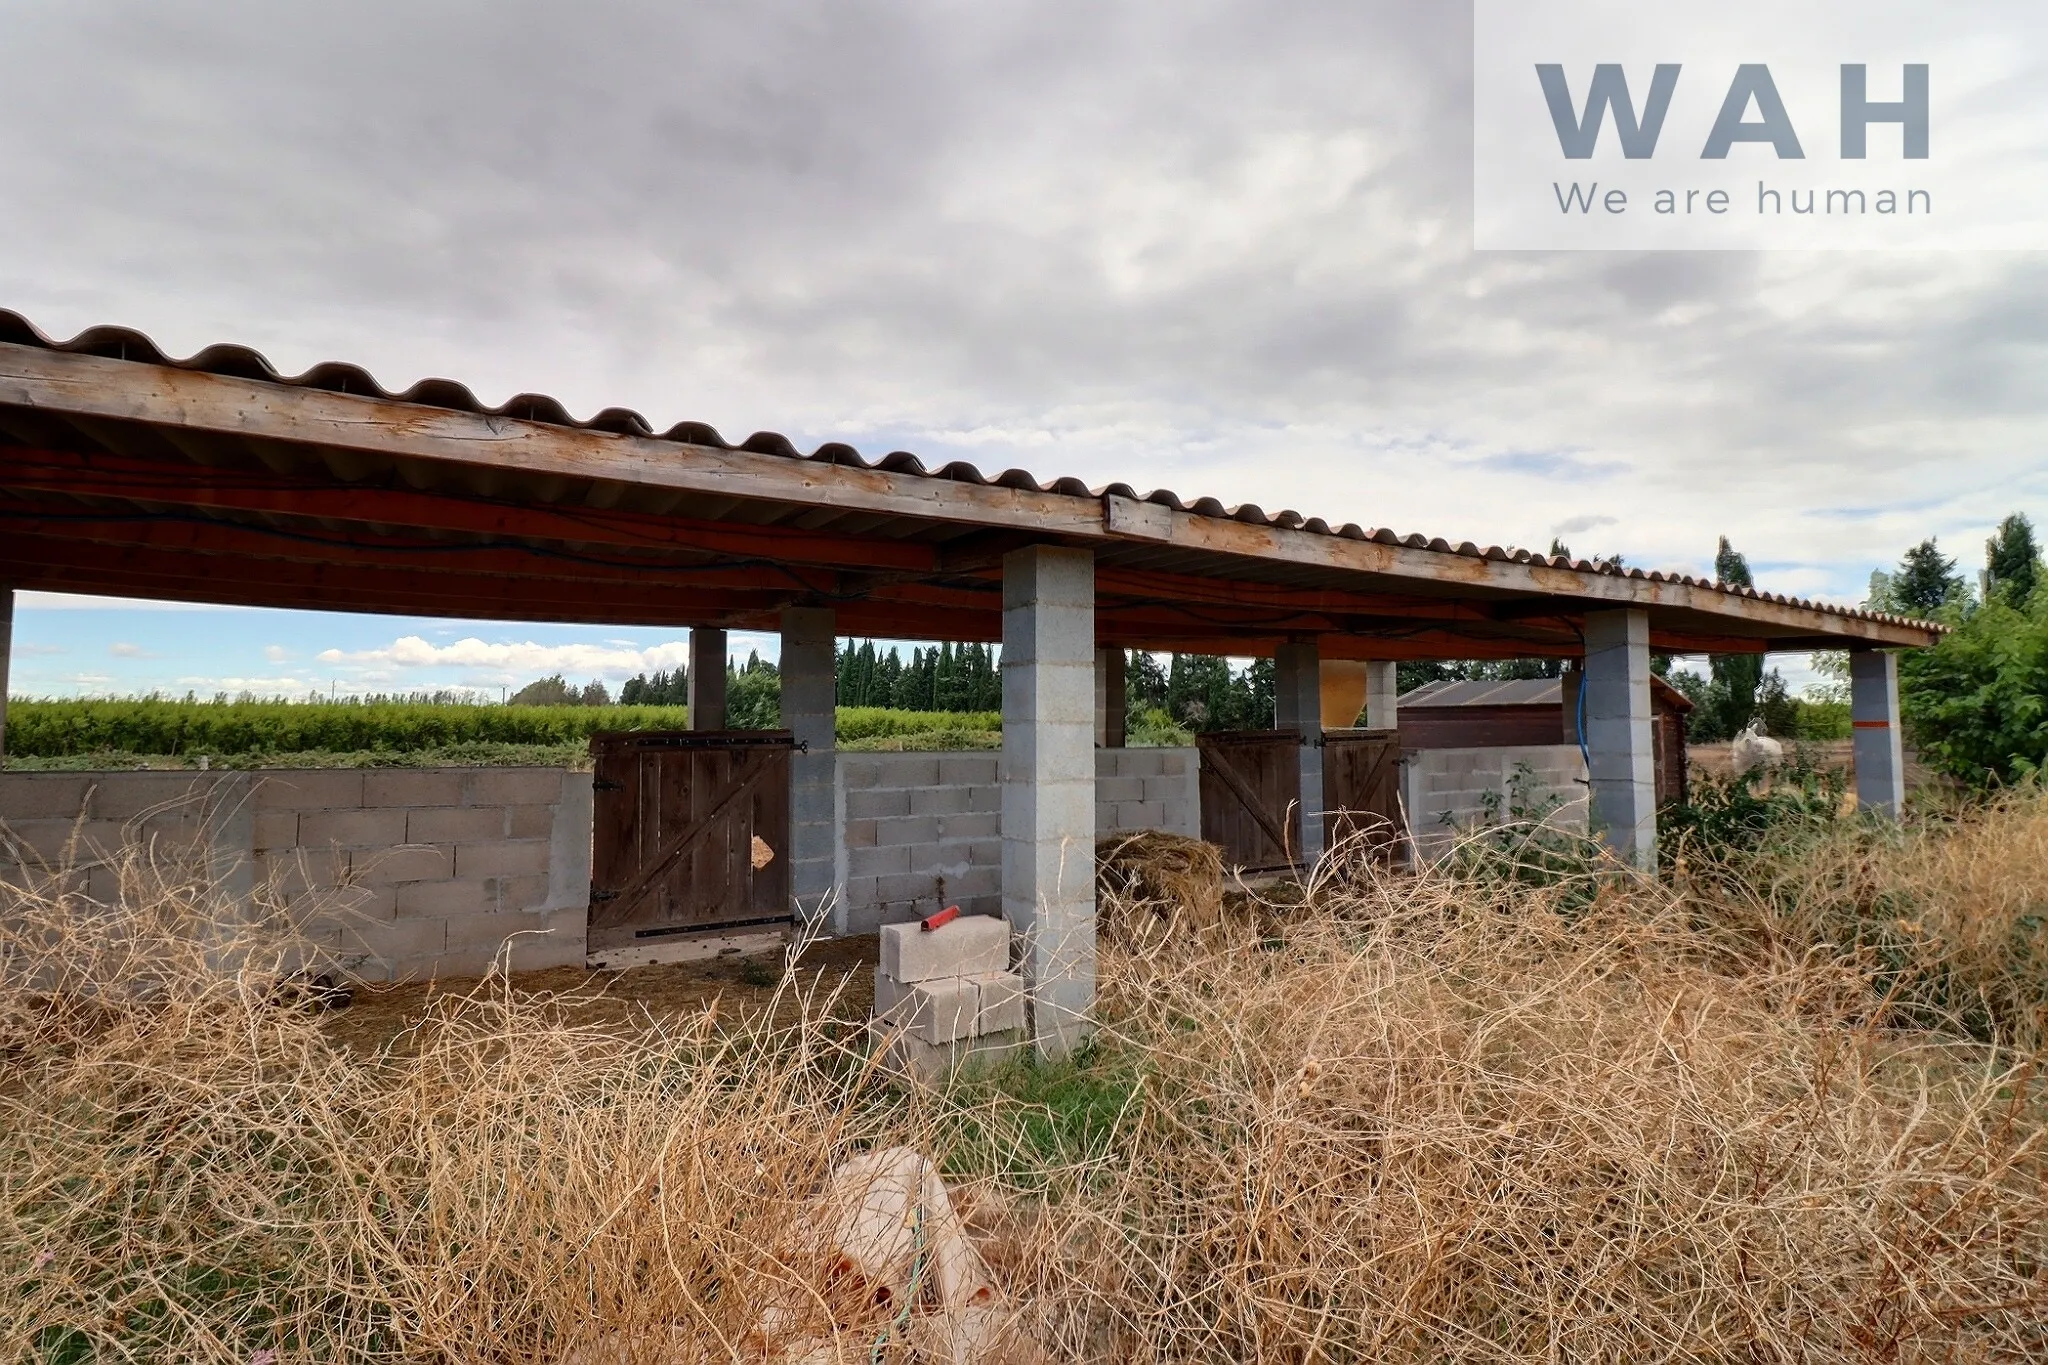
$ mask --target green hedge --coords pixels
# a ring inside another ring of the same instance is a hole
[[[688,710],[679,706],[520,706],[382,702],[181,701],[149,698],[122,700],[20,700],[9,704],[6,741],[9,756],[52,758],[112,752],[141,755],[236,754],[316,752],[404,752],[482,744],[555,745],[579,743],[598,731],[684,728]],[[997,713],[908,712],[873,708],[840,708],[836,728],[841,741],[868,740],[938,731],[999,731]]]

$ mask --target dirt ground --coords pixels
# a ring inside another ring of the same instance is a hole
[[[521,997],[546,1000],[566,1024],[620,1024],[682,1017],[715,1001],[738,1016],[766,1008],[784,963],[780,953],[747,957],[725,957],[684,964],[638,967],[616,972],[567,967],[514,975],[511,989]],[[369,1053],[403,1041],[403,1035],[423,1017],[432,1002],[475,992],[480,983],[472,977],[390,986],[356,986],[351,1005],[328,1012],[322,1026],[330,1038],[352,1049]],[[839,992],[831,1014],[851,1022],[865,1022],[873,1005],[873,969],[878,959],[879,939],[872,934],[809,944],[797,962],[797,977],[804,990],[822,999]],[[794,1016],[795,1004],[785,998],[777,1017]]]

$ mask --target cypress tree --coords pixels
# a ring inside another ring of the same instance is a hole
[[[2013,513],[2001,522],[1995,535],[1987,541],[1986,592],[2002,592],[2010,605],[2023,606],[2031,596],[2039,576],[2040,556],[2030,519],[2022,513]]]
[[[1908,614],[1930,614],[1942,607],[1965,599],[1968,590],[1954,560],[1940,554],[1936,538],[1931,537],[1906,553],[1891,581],[1891,595],[1899,611]]]

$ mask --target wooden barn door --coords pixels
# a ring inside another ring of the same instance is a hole
[[[592,887],[589,926],[589,952],[656,944],[681,936],[787,923],[792,917],[789,880],[790,760],[795,741],[787,731],[633,732],[595,735],[590,742],[594,761]]]
[[[1325,731],[1323,756],[1324,764],[1325,848],[1333,848],[1344,842],[1363,840],[1377,861],[1390,861],[1405,832],[1400,803],[1399,769],[1401,742],[1398,730],[1371,730]]]
[[[1287,870],[1300,849],[1301,736],[1295,729],[1208,732],[1195,737],[1200,760],[1199,787],[1202,838],[1223,848],[1225,863],[1249,871]]]

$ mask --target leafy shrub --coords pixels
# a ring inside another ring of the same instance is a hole
[[[26,700],[9,706],[7,740],[10,759],[51,759],[122,755],[274,756],[304,753],[393,754],[483,746],[581,746],[591,734],[604,731],[680,729],[688,723],[685,706],[514,706],[413,701],[309,702],[242,700],[188,701],[148,697],[116,700]],[[839,708],[836,732],[842,742],[939,733],[991,734],[1000,732],[999,713],[908,712],[878,708]],[[768,729],[777,718],[776,698],[746,693],[747,713],[733,715],[735,724]]]
[[[2048,760],[2048,593],[2036,593],[2025,608],[2014,607],[2003,595],[1954,621],[1954,629],[1933,647],[1900,655],[1901,705],[1907,726],[1925,762],[1975,787],[2011,782],[2040,770]]]

